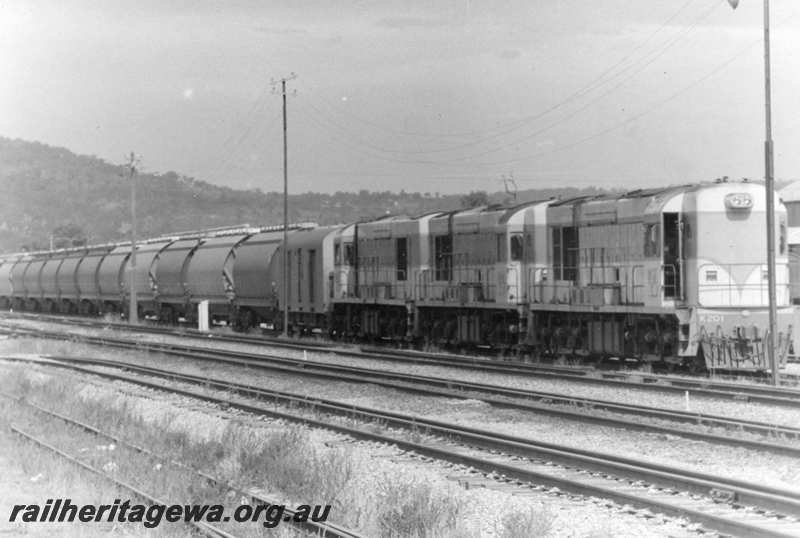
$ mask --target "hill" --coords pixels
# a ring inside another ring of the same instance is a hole
[[[66,149],[28,141],[0,137],[0,252],[48,248],[52,240],[57,247],[79,242],[98,243],[126,240],[130,231],[130,187],[125,168],[91,156],[77,155]],[[140,238],[189,230],[244,224],[259,225],[282,223],[282,193],[233,189],[208,183],[170,171],[165,173],[142,173],[137,176],[137,225]],[[421,214],[429,211],[454,209],[483,200],[502,202],[510,198],[505,193],[431,196],[419,193],[363,191],[351,192],[290,194],[290,221],[313,221],[322,224],[334,224],[387,214]],[[605,192],[597,189],[556,188],[518,192],[519,201]]]

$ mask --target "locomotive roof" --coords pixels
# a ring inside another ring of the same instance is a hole
[[[508,221],[512,215],[518,211],[527,207],[550,201],[551,199],[543,199],[524,202],[512,205],[494,204],[465,208],[457,209],[445,212],[438,212],[435,218],[448,217],[452,215],[464,215],[484,213],[495,212],[502,212],[503,214],[499,220],[502,223]]]
[[[519,211],[528,207],[535,205],[552,201],[552,199],[548,199],[544,200],[537,200],[526,202],[521,203],[513,206],[507,207],[505,212],[498,222],[505,223],[515,214]]]
[[[630,200],[654,197],[670,194],[684,192],[714,184],[708,183],[696,185],[682,185],[663,187],[644,189],[638,189],[618,195],[611,194],[589,195],[570,198],[553,202],[549,207],[558,207],[575,205],[595,201],[615,201]]]
[[[429,216],[434,218],[444,213],[444,212],[440,210],[436,210],[434,211],[430,211],[411,217],[414,220],[419,220]]]

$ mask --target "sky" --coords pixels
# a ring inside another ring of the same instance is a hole
[[[6,0],[0,3],[0,136],[40,141],[121,164],[135,150],[146,172],[174,171],[203,180],[236,188],[283,189],[282,111],[279,79],[295,76],[287,82],[289,192],[379,190],[455,193],[478,189],[503,190],[503,178],[512,178],[520,190],[561,186],[640,187],[711,180],[721,176],[763,178],[764,82],[762,1],[742,0],[735,11],[723,0],[495,0],[486,3],[467,0],[294,0],[189,0],[89,1]],[[773,131],[777,180],[800,178],[800,1],[772,0]]]

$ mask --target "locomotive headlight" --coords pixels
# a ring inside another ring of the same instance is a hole
[[[727,208],[732,209],[737,209],[739,210],[752,208],[753,204],[753,199],[751,195],[747,193],[733,193],[725,196],[725,204]]]

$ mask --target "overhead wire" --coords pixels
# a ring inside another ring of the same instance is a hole
[[[615,91],[631,77],[627,77],[589,102],[556,121],[535,132],[498,147],[457,159],[441,160],[402,158],[402,155],[420,155],[416,152],[388,149],[353,136],[350,128],[344,126],[314,105],[304,102],[313,113],[301,106],[294,111],[332,135],[331,140],[353,152],[376,160],[404,164],[422,164],[442,166],[450,166],[503,150],[532,138],[574,117],[599,100]],[[550,149],[502,160],[470,162],[470,166],[493,167],[527,161],[551,154],[564,151],[604,136],[636,121],[659,109],[681,95],[707,80],[732,64],[744,53],[761,41],[756,40],[707,73],[661,100],[651,103],[645,110],[589,135]],[[617,68],[627,63],[634,54],[633,50],[600,75],[559,103],[563,106],[585,95],[638,65],[637,73],[651,65],[677,43],[685,35],[711,14],[718,6],[714,5],[700,16],[691,27],[683,29],[680,35],[628,65],[618,73]],[[255,114],[259,102],[264,100],[263,91],[251,109],[251,119],[246,128],[239,131],[237,136],[230,135],[223,146],[235,145],[227,157],[233,155],[256,126],[263,114]],[[676,13],[647,38],[646,43],[690,4],[693,0],[687,0]],[[413,131],[395,130],[405,136],[415,136]],[[456,180],[471,180],[467,175],[449,178]],[[447,180],[449,176],[426,176]],[[357,121],[364,119],[359,116],[348,115]],[[377,128],[381,128],[378,122],[368,122]],[[500,127],[494,127],[484,133],[494,132]],[[506,125],[514,125],[522,120],[516,120]],[[525,117],[526,122],[538,115]],[[640,51],[644,44],[640,44],[635,50]],[[349,113],[336,110],[342,116]],[[606,76],[612,72],[616,73],[610,77]],[[352,175],[364,177],[361,173]],[[516,178],[522,182],[527,179]]]
[[[246,112],[239,116],[240,121],[235,122],[233,127],[221,145],[219,151],[213,155],[209,155],[207,159],[209,171],[206,175],[212,177],[232,167],[243,169],[238,162],[241,158],[243,149],[248,141],[252,144],[251,136],[255,130],[272,121],[271,116],[266,116],[266,109],[271,92],[269,88],[263,87],[258,90],[257,95]],[[243,128],[238,126],[244,124]]]
[[[585,143],[599,138],[641,119],[671,102],[681,95],[706,81],[725,69],[741,58],[746,53],[761,43],[761,37],[738,49],[731,57],[712,68],[709,72],[662,99],[652,103],[644,110],[613,125],[567,144],[561,145],[555,148],[519,157],[491,162],[470,163],[474,165],[493,166],[513,164],[530,160],[551,154],[571,149]],[[367,154],[368,156],[392,161],[399,161],[383,155]],[[416,161],[401,160],[400,162],[418,164]],[[793,15],[783,20],[784,23],[795,17]],[[355,150],[361,150],[356,146],[351,146]],[[319,125],[326,127],[323,123],[315,122]],[[440,164],[435,161],[429,164]],[[336,140],[341,142],[340,137]]]
[[[442,162],[449,163],[465,161],[507,149],[511,146],[527,141],[565,123],[604,98],[612,94],[639,73],[654,63],[692,31],[701,23],[707,19],[720,6],[715,4],[711,6],[696,19],[692,25],[685,28],[680,33],[658,50],[646,56],[647,60],[628,76],[577,108],[568,113],[564,116],[533,132],[505,144],[488,149],[476,154],[448,159]]]
[[[326,122],[342,133],[351,137],[358,143],[374,151],[393,154],[392,156],[376,154],[371,154],[372,157],[381,158],[389,161],[410,164],[443,165],[452,165],[469,161],[475,158],[500,151],[535,137],[561,124],[574,117],[619,88],[634,75],[631,75],[567,115],[523,137],[501,146],[496,146],[476,154],[472,154],[467,156],[436,160],[426,159],[400,158],[393,156],[399,152],[389,150],[383,147],[363,141],[349,133],[348,129],[327,118]],[[670,41],[657,50],[645,56],[646,62],[635,71],[638,73],[653,63],[681,40],[688,33],[709,17],[714,10],[718,9],[719,5],[713,5],[697,18],[692,25],[684,29]],[[502,161],[484,162],[469,162],[475,166],[495,166],[501,164],[516,162],[520,159],[506,159]],[[309,106],[317,112],[322,113],[319,109],[310,104]],[[409,151],[409,155],[417,154]]]
[[[493,127],[482,132],[476,131],[448,134],[443,136],[456,136],[483,135],[481,138],[445,148],[431,149],[415,151],[404,150],[380,149],[382,151],[401,154],[415,154],[444,153],[475,146],[488,141],[493,140],[522,128],[531,122],[538,120],[593,91],[623,74],[634,66],[640,59],[616,73],[614,72],[633,57],[678,17],[694,0],[686,0],[667,20],[662,23],[631,51],[601,73],[565,98],[541,111],[507,123]],[[331,109],[346,117],[367,125],[373,126],[390,133],[411,136],[421,136],[425,138],[442,136],[441,133],[429,133],[399,130],[383,126],[379,123],[367,120],[349,111],[344,112],[332,106],[325,98],[320,95],[319,99],[327,103]],[[713,7],[702,15],[701,19],[705,18],[718,6]],[[668,46],[669,48],[678,40],[674,39]]]
[[[598,138],[632,123],[659,109],[683,94],[709,79],[741,58],[742,55],[762,43],[760,38],[738,50],[736,54],[719,64],[709,72],[661,100],[653,103],[646,109],[639,113],[602,130],[568,144],[549,150],[540,152],[523,157],[487,163],[487,161],[479,164],[489,166],[505,165],[524,161],[569,149]]]

